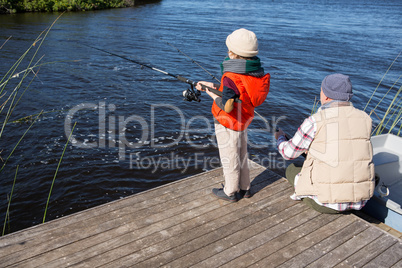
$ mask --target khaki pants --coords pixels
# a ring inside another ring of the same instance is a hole
[[[247,142],[247,130],[239,132],[240,131],[234,131],[223,126],[221,124],[215,123],[215,130],[219,151],[222,166],[225,180],[225,184],[224,191],[226,195],[231,196],[240,190],[249,190],[250,186],[250,180],[248,163]]]

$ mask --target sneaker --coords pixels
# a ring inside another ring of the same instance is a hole
[[[214,188],[213,187],[212,192],[217,198],[222,199],[226,201],[232,202],[236,202],[238,201],[235,195],[229,196],[227,196],[223,190],[223,188]]]
[[[251,191],[249,190],[240,190],[239,193],[240,198],[251,198],[252,196]]]

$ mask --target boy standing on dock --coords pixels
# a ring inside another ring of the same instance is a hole
[[[295,190],[291,198],[295,200],[301,200],[314,209],[322,213],[338,213],[350,210],[360,210],[373,195],[375,184],[374,180],[375,174],[374,170],[372,146],[370,141],[372,125],[371,118],[364,112],[353,107],[350,100],[353,95],[351,82],[348,76],[341,74],[333,74],[325,77],[321,85],[320,101],[322,105],[316,113],[304,120],[294,136],[289,141],[282,130],[277,131],[275,135],[279,152],[286,160],[295,159],[303,153],[308,153],[302,167],[298,167],[291,163],[286,170],[286,177],[293,186]]]
[[[203,90],[201,84],[214,88],[218,88],[222,93],[222,98],[207,89],[206,92],[214,101],[212,108],[212,113],[214,117],[216,137],[225,180],[225,184],[223,188],[213,188],[212,193],[219,198],[231,202],[236,202],[240,198],[247,198],[251,197],[247,147],[247,128],[254,117],[254,108],[262,104],[266,98],[269,90],[270,80],[270,73],[264,74],[264,70],[261,66],[260,60],[257,56],[258,52],[258,43],[256,35],[251,31],[242,28],[235,31],[228,36],[226,40],[226,44],[228,49],[228,56],[221,64],[221,68],[223,75],[221,79],[221,84],[217,86],[210,82],[201,81],[197,86],[197,90]]]

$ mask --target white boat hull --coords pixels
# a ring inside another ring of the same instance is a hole
[[[402,137],[397,136],[390,134],[382,134],[384,135],[373,136],[371,139],[373,146],[373,159],[376,174],[380,177],[380,181],[375,191],[374,195],[363,209],[367,213],[395,229],[402,232],[402,211],[401,207],[402,203]]]

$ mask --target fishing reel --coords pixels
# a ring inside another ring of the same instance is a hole
[[[197,90],[194,90],[193,84],[192,86],[191,84],[191,89],[186,89],[188,90],[183,91],[183,94],[184,100],[191,102],[191,101],[195,101],[199,102],[202,100],[198,97],[201,95],[201,92]]]

